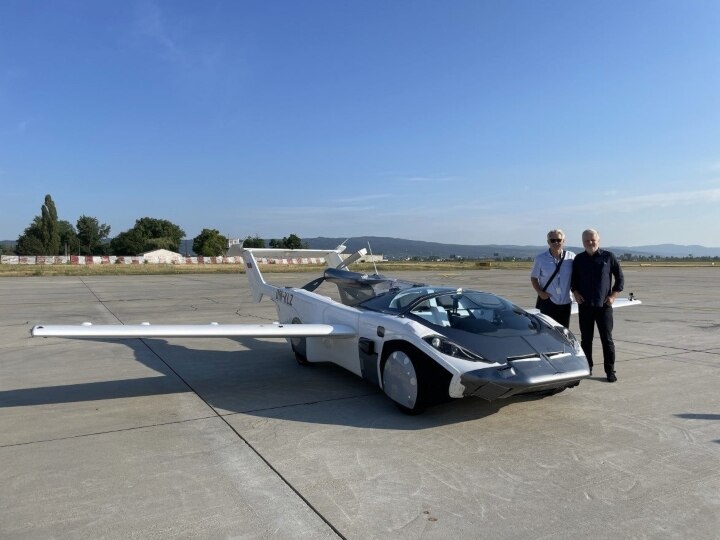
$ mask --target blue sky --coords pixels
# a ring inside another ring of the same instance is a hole
[[[15,239],[40,211],[45,193],[53,195],[61,218],[74,223],[85,214],[110,225],[112,236],[130,228],[139,217],[163,218],[180,225],[190,238],[209,227],[234,238],[257,234],[264,238],[374,235],[463,244],[542,244],[547,229],[560,226],[577,245],[583,228],[598,228],[604,245],[683,244],[720,245],[720,1],[701,1],[484,1],[265,0],[253,1],[52,1],[0,0],[0,239]]]

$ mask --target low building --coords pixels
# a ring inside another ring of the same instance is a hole
[[[159,249],[139,254],[144,259],[146,263],[152,263],[169,264],[178,263],[184,260],[184,256],[179,253],[164,249]]]
[[[387,259],[385,259],[384,255],[380,254],[376,254],[370,255],[371,254],[367,254],[360,258],[358,262],[362,262],[366,263],[373,262],[387,262]]]

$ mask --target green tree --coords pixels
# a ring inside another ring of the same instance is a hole
[[[110,226],[106,224],[100,224],[97,218],[84,215],[81,215],[76,224],[77,230],[77,236],[79,243],[79,253],[85,255],[103,255],[107,253],[107,246],[103,241],[109,236],[110,230]]]
[[[45,255],[45,247],[42,240],[42,221],[40,216],[36,216],[31,223],[18,238],[16,245],[16,253],[19,255]]]
[[[41,239],[46,250],[45,255],[58,255],[60,252],[60,235],[57,212],[55,204],[48,193],[45,197],[43,206],[41,208]]]
[[[144,251],[145,239],[140,231],[134,228],[121,233],[111,240],[110,245],[110,250],[113,255],[136,255]]]
[[[212,229],[203,229],[199,235],[193,239],[192,249],[197,255],[204,256],[217,256],[224,255],[228,248],[228,238],[220,234],[218,230]]]
[[[302,241],[296,234],[291,234],[287,237],[285,237],[281,240],[273,239],[270,240],[269,244],[271,248],[290,249],[307,249],[307,244]]]
[[[265,248],[265,241],[256,234],[255,237],[248,236],[243,242],[243,248]]]
[[[23,234],[18,237],[17,252],[20,255],[58,255],[60,252],[60,235],[56,207],[49,194],[45,196],[44,203],[41,208],[41,215],[34,218],[32,223],[26,228]]]
[[[60,246],[60,251],[64,254],[70,255],[78,253],[79,245],[78,237],[75,229],[71,223],[64,220],[58,221],[58,230]]]
[[[178,252],[180,243],[185,233],[180,227],[167,220],[145,217],[136,220],[134,227],[120,234],[111,241],[111,252],[116,255],[137,255],[144,252],[159,249],[166,249]]]

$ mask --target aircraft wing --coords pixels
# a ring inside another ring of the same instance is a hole
[[[616,298],[612,305],[613,309],[625,307],[638,305],[642,304],[642,301],[632,298],[628,298],[625,297],[621,298]],[[571,308],[571,314],[578,314],[578,304],[574,301]]]
[[[343,338],[356,336],[355,330],[348,325],[322,324],[223,324],[214,323],[206,324],[154,324],[146,323],[131,325],[94,325],[89,322],[78,325],[36,325],[30,331],[32,337],[96,338],[114,338],[118,339],[133,338],[194,337],[318,337]]]
[[[639,305],[643,302],[634,298],[624,298],[616,298],[613,304],[613,309],[618,308]],[[578,305],[576,302],[572,302],[571,310],[571,314],[578,314]],[[528,313],[535,314],[539,314],[540,310],[534,307],[525,309]]]

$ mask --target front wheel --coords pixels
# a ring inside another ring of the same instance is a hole
[[[386,395],[391,398],[402,412],[412,415],[420,414],[426,407],[420,379],[419,366],[408,353],[402,350],[396,350],[388,356],[383,369],[383,389]]]

